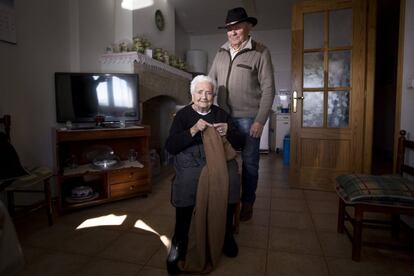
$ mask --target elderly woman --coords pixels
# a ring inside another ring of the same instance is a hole
[[[214,129],[223,141],[228,141],[235,148],[240,148],[244,140],[242,135],[235,126],[229,114],[217,106],[213,105],[216,88],[215,81],[207,76],[199,75],[192,80],[191,85],[192,104],[186,106],[177,112],[171,127],[169,136],[166,142],[166,150],[173,155],[176,174],[172,184],[171,201],[176,210],[175,232],[172,241],[172,245],[167,260],[167,269],[170,274],[176,274],[180,272],[178,262],[185,260],[188,243],[188,235],[193,214],[201,171],[206,164],[206,154],[203,144],[203,136],[208,128]],[[214,210],[214,212],[225,212],[226,217],[225,221],[224,242],[222,252],[229,257],[236,257],[238,253],[238,247],[233,236],[233,216],[236,205],[239,201],[240,191],[240,181],[236,159],[227,161],[228,183],[228,189],[227,210]]]

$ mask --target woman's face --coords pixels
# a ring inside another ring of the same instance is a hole
[[[212,85],[208,82],[200,82],[195,86],[195,90],[192,94],[192,99],[195,109],[200,112],[205,112],[209,111],[214,99],[214,93]]]

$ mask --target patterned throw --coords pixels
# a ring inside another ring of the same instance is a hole
[[[398,175],[386,175],[378,176],[374,175],[352,174],[338,176],[336,179],[336,189],[338,196],[348,203],[363,203],[363,202],[382,205],[405,205],[414,206],[414,182],[413,182]]]

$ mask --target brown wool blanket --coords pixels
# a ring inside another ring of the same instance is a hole
[[[196,204],[194,210],[190,228],[188,249],[186,259],[184,263],[180,263],[180,267],[183,272],[204,274],[212,271],[217,265],[221,257],[224,240],[228,198],[229,180],[227,168],[227,161],[233,159],[237,156],[235,151],[225,137],[221,137],[214,128],[208,127],[203,133],[202,137],[206,158],[206,164],[201,173],[198,184],[196,199]]]

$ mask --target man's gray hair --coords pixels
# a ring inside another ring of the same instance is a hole
[[[196,91],[196,85],[202,82],[207,82],[211,84],[212,86],[214,95],[216,94],[216,90],[217,84],[216,86],[216,81],[211,78],[211,77],[204,75],[198,75],[191,81],[190,90],[191,94],[194,94]]]

